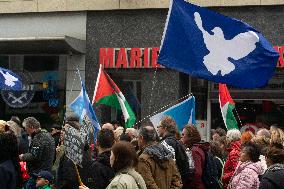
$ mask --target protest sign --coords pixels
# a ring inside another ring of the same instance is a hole
[[[82,122],[83,122],[83,126],[81,127],[80,132],[85,134],[86,136],[86,143],[87,141],[89,145],[90,144],[94,143],[94,126],[92,122],[88,116],[87,114],[86,114],[83,119]]]
[[[70,126],[65,128],[65,133],[64,140],[65,150],[66,156],[76,164],[82,167],[83,150],[85,142],[86,134],[81,132]]]

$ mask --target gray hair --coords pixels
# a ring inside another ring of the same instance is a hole
[[[258,130],[256,135],[259,136],[265,136],[263,137],[270,138],[271,136],[271,134],[269,130],[264,128],[263,128],[259,130]]]
[[[139,136],[142,136],[145,141],[145,142],[149,143],[147,142],[152,142],[156,141],[157,137],[157,134],[154,128],[150,126],[144,126],[144,127],[142,126],[139,130]]]
[[[22,124],[24,128],[25,127],[26,129],[26,127],[34,129],[39,129],[41,126],[39,122],[36,118],[32,117],[28,117],[24,119]]]
[[[241,132],[237,129],[230,129],[229,131],[228,129],[226,136],[228,139],[229,140],[232,142],[237,141],[241,139]]]

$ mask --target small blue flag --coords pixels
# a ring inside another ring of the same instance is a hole
[[[16,74],[11,71],[12,70],[5,69],[0,67],[0,89],[3,90],[22,90],[22,81],[20,77]]]
[[[253,88],[265,86],[274,73],[279,55],[262,34],[247,24],[239,20],[234,19],[195,5],[189,3],[184,0],[171,0],[168,16],[160,51],[158,62],[160,64],[194,76],[220,83],[228,84],[236,87],[245,88]]]
[[[86,133],[88,138],[89,127],[91,124],[94,129],[94,137],[96,141],[96,132],[100,130],[100,126],[93,108],[92,104],[91,104],[87,93],[85,87],[84,83],[81,81],[82,88],[80,93],[78,97],[69,105],[70,109],[72,109],[74,113],[78,115],[80,119],[80,122],[85,124],[84,125],[83,129]]]
[[[150,120],[156,129],[158,125],[159,126],[161,119],[166,116],[170,116],[175,120],[179,130],[182,130],[185,125],[187,124],[191,124],[195,125],[196,124],[195,115],[195,98],[196,97],[192,96],[191,97],[173,106],[166,110],[151,117],[150,116]]]

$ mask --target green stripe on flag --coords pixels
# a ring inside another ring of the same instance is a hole
[[[234,110],[235,106],[231,104],[228,104],[228,106],[226,118],[226,122],[227,128],[228,130],[233,129],[238,129],[238,124],[233,113],[233,108]]]

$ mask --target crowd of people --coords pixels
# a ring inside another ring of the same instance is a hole
[[[53,124],[50,132],[42,128],[38,120],[33,117],[28,117],[21,122],[18,117],[13,117],[8,121],[0,120],[0,185],[1,189],[89,189],[205,189],[279,189],[284,188],[284,128],[279,125],[274,125],[269,128],[260,128],[255,134],[249,131],[241,132],[235,128],[227,131],[221,128],[212,131],[212,139],[208,142],[203,141],[195,125],[185,125],[182,131],[178,130],[175,120],[169,116],[163,117],[159,125],[156,129],[151,125],[143,125],[139,129],[129,128],[125,129],[116,123],[103,123],[101,130],[97,132],[95,143],[86,142],[83,151],[82,166],[77,166],[66,155],[66,150],[64,145],[65,131],[69,126],[79,131],[82,126],[78,117],[72,115],[67,118],[63,126]]]

